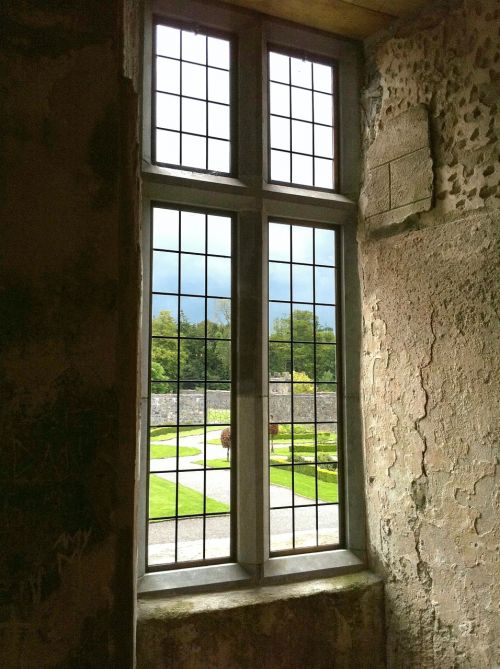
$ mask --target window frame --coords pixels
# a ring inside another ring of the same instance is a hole
[[[356,42],[265,16],[252,11],[193,0],[149,0],[145,9],[142,175],[143,204],[142,217],[143,285],[150,286],[150,267],[151,203],[218,211],[234,215],[237,221],[233,241],[233,290],[235,294],[233,336],[233,391],[232,404],[236,435],[240,432],[248,447],[235,449],[233,463],[236,473],[233,548],[236,562],[145,572],[145,539],[147,452],[147,430],[149,423],[148,355],[143,356],[141,366],[141,428],[137,478],[139,487],[138,556],[139,593],[215,589],[237,584],[254,584],[327,575],[362,569],[365,565],[365,531],[364,486],[359,388],[360,302],[356,250],[356,233],[359,155],[358,99],[362,55]],[[343,289],[339,306],[342,315],[337,334],[343,350],[340,373],[342,429],[343,454],[344,548],[269,557],[268,479],[267,268],[267,222],[279,219],[340,229],[341,282]],[[204,26],[217,32],[234,34],[238,49],[237,106],[232,111],[238,134],[231,138],[237,148],[237,171],[231,176],[158,165],[151,161],[152,61],[152,29],[156,15],[168,22]],[[286,52],[297,51],[297,43],[306,51],[336,62],[337,98],[336,136],[338,173],[336,191],[269,182],[267,50],[277,46]],[[144,351],[149,350],[149,295],[142,296],[142,342]],[[248,498],[257,500],[242,529],[238,519]],[[254,305],[254,328],[248,328],[242,303]],[[239,359],[236,350],[252,351],[252,361]],[[252,286],[244,277],[251,265]],[[258,420],[247,421],[249,415],[258,416]]]

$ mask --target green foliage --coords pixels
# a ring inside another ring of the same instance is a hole
[[[303,372],[293,371],[293,381],[296,382],[298,381],[303,383],[297,383],[294,387],[294,391],[297,393],[313,393],[314,387],[312,383],[310,383],[311,379]]]
[[[176,485],[168,480],[163,479],[155,475],[150,476],[149,499],[149,519],[153,519],[164,517],[170,517],[175,515]],[[203,495],[194,490],[182,485],[178,485],[178,515],[185,516],[199,514],[203,513]],[[206,497],[206,511],[210,513],[225,513],[229,511],[228,505]]]
[[[280,340],[290,340],[291,318],[274,319],[270,340],[279,340],[270,344],[269,355],[270,375],[274,376],[292,373],[290,343],[280,343]],[[314,319],[312,311],[293,309],[293,341],[312,342],[314,338]],[[314,363],[313,348],[310,343],[293,344],[294,374],[305,374],[310,380],[314,378]],[[316,350],[316,381],[335,381],[335,374],[334,347],[318,346]],[[319,320],[316,316],[316,342],[323,343],[336,343],[335,334],[331,328],[320,328]],[[311,392],[307,390],[303,392]]]
[[[317,475],[318,479],[327,482],[333,482],[338,483],[338,472],[335,470],[327,469],[321,466],[317,466],[313,464],[299,464],[294,466],[294,471],[299,473],[302,475],[313,478]],[[283,464],[283,460],[276,458],[270,458],[270,464]],[[291,464],[279,468],[287,471],[291,471],[292,466]]]
[[[230,422],[230,410],[222,409],[208,409],[207,415],[208,421],[212,423],[229,424]]]
[[[206,362],[205,358],[205,320],[194,324],[181,310],[180,319],[180,331],[183,337],[190,337],[181,341],[179,350],[177,339],[153,339],[151,351],[151,379],[159,381],[170,381],[178,379],[178,362],[179,362],[181,380],[201,380],[205,378],[205,361],[207,368],[207,378],[214,381],[230,380],[230,341],[206,341]],[[216,338],[230,337],[230,326],[228,317],[226,313],[228,300],[218,300],[222,305],[215,307],[215,320],[207,322],[207,336]],[[177,337],[177,323],[169,310],[163,310],[152,320],[152,331],[155,336]],[[155,384],[155,392],[163,393],[175,391],[175,387],[167,384]]]

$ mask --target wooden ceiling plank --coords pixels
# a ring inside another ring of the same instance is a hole
[[[286,0],[286,3],[281,0],[225,0],[227,3],[253,9],[266,14],[330,32],[357,39],[362,39],[378,31],[388,27],[394,17],[388,14],[363,7],[347,0]]]
[[[428,0],[343,0],[347,3],[356,5],[363,8],[378,11],[396,17],[401,17],[412,13],[423,7],[424,5],[428,4]]]

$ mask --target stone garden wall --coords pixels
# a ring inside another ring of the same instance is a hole
[[[151,397],[151,426],[172,424],[177,422],[177,395],[155,394]],[[181,394],[180,417],[180,422],[188,424],[204,423],[204,396],[202,392],[194,391]],[[269,418],[270,422],[291,422],[291,399],[290,394],[271,394],[270,399]],[[316,393],[316,410],[317,420],[328,422],[337,420],[336,393]],[[295,421],[301,421],[305,422],[314,420],[314,395],[310,393],[294,394],[294,413]],[[215,411],[230,411],[230,391],[208,390],[207,395],[207,409]],[[212,422],[226,422],[224,415],[213,418]]]

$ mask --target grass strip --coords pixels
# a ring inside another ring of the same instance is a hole
[[[159,517],[174,516],[176,511],[175,507],[176,489],[175,483],[161,478],[155,475],[151,475],[150,479],[149,496],[149,518],[153,520]],[[203,513],[203,495],[191,488],[178,484],[178,497],[179,503],[178,516],[184,516],[194,515]],[[225,504],[207,497],[206,500],[206,511],[209,513],[223,513],[229,511],[229,506]]]
[[[150,449],[150,455],[151,459],[159,459],[176,457],[176,445],[158,444],[152,443]],[[180,446],[179,451],[179,457],[192,456],[200,454],[201,450],[197,448]]]
[[[315,477],[309,476],[295,472],[294,479],[294,489],[295,493],[309,499],[316,500]],[[327,482],[318,480],[318,499],[324,502],[338,502],[338,484],[333,482]],[[292,488],[292,475],[291,471],[275,467],[271,467],[270,478],[271,484],[281,486],[290,489]]]

